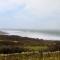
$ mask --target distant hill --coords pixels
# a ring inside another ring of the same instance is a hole
[[[8,33],[1,31],[0,30],[0,35],[4,35]]]

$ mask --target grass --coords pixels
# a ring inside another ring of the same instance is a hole
[[[20,48],[22,47],[23,49],[27,49],[25,52],[23,51],[21,53],[11,53],[11,54],[0,54],[0,60],[60,60],[60,41],[52,41],[52,40],[47,41],[47,40],[43,40],[43,39],[41,39],[39,40],[39,39],[27,38],[27,37],[19,37],[19,36],[8,36],[8,35],[0,35],[0,47],[2,47],[2,46],[12,46],[12,47],[19,47]],[[51,49],[51,51],[47,49]],[[57,51],[59,49],[59,51]],[[51,52],[51,51],[53,51]],[[1,49],[1,48],[0,48]],[[28,50],[28,51],[27,50]],[[46,51],[45,51],[46,50]]]
[[[34,51],[39,51],[44,50],[48,48],[47,46],[27,46],[24,48],[30,49]]]
[[[49,53],[50,52],[46,53],[44,54],[43,52],[41,56],[41,53],[37,53],[25,54],[26,53],[22,54],[20,53],[18,54],[13,54],[5,56],[1,56],[0,54],[0,60],[6,60],[4,59],[9,60],[60,60],[60,52],[57,52],[53,53],[55,52]]]

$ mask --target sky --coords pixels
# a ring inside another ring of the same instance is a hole
[[[60,0],[0,0],[0,28],[10,28],[25,29],[55,29],[60,30]]]

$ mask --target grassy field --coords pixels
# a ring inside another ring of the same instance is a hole
[[[0,36],[0,60],[60,60],[60,41],[55,41],[49,40],[49,41],[41,39],[36,39],[24,37],[15,36],[1,35]],[[18,46],[18,50],[17,48]],[[18,52],[18,53],[17,54],[17,52]],[[9,54],[8,55],[8,53],[9,53]]]

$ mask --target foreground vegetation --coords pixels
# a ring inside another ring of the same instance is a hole
[[[42,53],[44,54],[38,53],[23,53],[15,54],[7,55],[3,56],[5,55],[0,55],[0,60],[60,60],[60,52],[54,52],[56,53],[50,52],[52,53]]]
[[[12,36],[4,35],[0,35],[0,60],[60,60],[60,41],[55,40],[57,41],[48,40],[38,39],[23,37],[18,36],[10,35]]]

